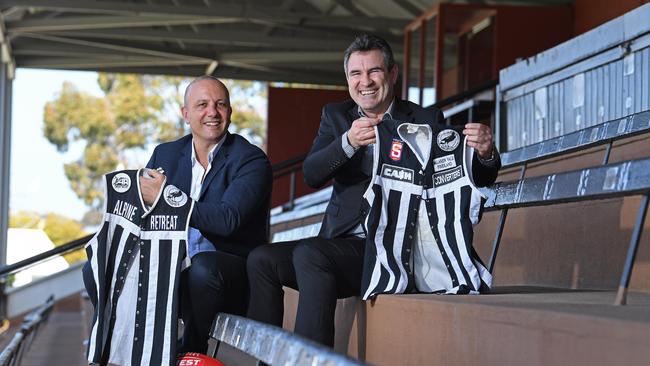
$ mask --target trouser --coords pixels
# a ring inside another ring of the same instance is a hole
[[[207,342],[213,321],[217,313],[222,312],[238,315],[245,315],[248,291],[245,262],[245,258],[219,251],[213,252],[202,252],[193,256],[191,266],[181,273],[181,286],[180,290],[181,302],[181,317],[183,320],[184,330],[180,352],[197,352],[205,354],[207,350]]]
[[[360,290],[365,240],[357,237],[325,239],[316,237],[297,241],[275,243],[261,246],[252,251],[248,257],[247,268],[250,284],[250,293],[248,313],[249,318],[282,327],[283,313],[283,285],[300,291],[294,332],[305,337],[329,346],[334,345],[334,316],[337,298],[342,298],[360,295]]]

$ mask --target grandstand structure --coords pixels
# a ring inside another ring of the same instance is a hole
[[[335,350],[324,348],[291,334],[298,293],[286,288],[284,330],[221,313],[213,325],[210,353],[233,365],[273,364],[348,365],[366,364],[389,365],[576,365],[647,364],[650,357],[650,219],[646,219],[650,197],[650,2],[641,0],[609,1],[603,0],[471,1],[401,0],[346,1],[342,0],[253,0],[238,2],[215,0],[0,0],[0,275],[2,279],[37,262],[83,246],[88,236],[15,264],[5,265],[11,124],[11,87],[16,67],[187,75],[211,74],[219,77],[344,86],[341,54],[356,32],[375,32],[390,41],[400,65],[402,98],[443,108],[448,125],[479,121],[492,125],[504,164],[496,184],[483,190],[488,197],[483,218],[475,229],[474,246],[494,274],[494,290],[479,296],[446,296],[425,294],[381,295],[374,300],[340,299],[337,305]],[[0,335],[0,364],[84,364],[84,341],[88,335],[90,305],[83,295],[79,265],[19,288],[2,289],[0,314],[11,326]],[[274,189],[270,241],[292,240],[316,235],[332,188],[314,191],[302,184],[301,163],[317,130],[322,104],[346,98],[347,90],[330,89],[269,87],[267,152],[274,166]]]

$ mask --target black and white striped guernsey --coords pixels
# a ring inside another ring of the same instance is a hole
[[[491,276],[472,247],[474,225],[479,221],[483,196],[473,183],[471,166],[474,149],[466,146],[466,139],[462,138],[462,127],[451,127],[423,124],[404,123],[393,120],[385,120],[375,127],[376,139],[373,161],[373,176],[364,197],[364,228],[367,234],[362,283],[362,299],[368,299],[382,293],[405,293],[416,292],[462,294],[474,294],[487,290],[491,284]]]
[[[125,170],[110,173],[105,176],[106,187],[104,220],[101,228],[86,246],[86,250],[93,274],[95,288],[87,292],[97,294],[96,304],[87,355],[89,363],[125,365],[175,365],[179,299],[178,295],[180,272],[190,264],[187,249],[189,219],[194,205],[192,200],[175,186],[164,184],[152,207],[147,208],[142,200],[139,179],[143,179],[141,170]]]

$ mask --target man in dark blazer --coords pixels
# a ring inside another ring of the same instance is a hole
[[[185,328],[181,352],[206,352],[208,335],[213,319],[217,312],[241,314],[245,312],[248,287],[245,266],[246,257],[253,248],[268,241],[268,220],[272,179],[271,167],[265,153],[237,134],[231,134],[227,131],[232,111],[227,88],[216,78],[205,76],[193,80],[186,89],[182,114],[191,129],[191,134],[172,142],[164,143],[156,147],[146,167],[163,169],[165,175],[152,170],[153,180],[141,179],[142,194],[146,204],[151,204],[156,198],[165,178],[195,201],[191,217],[188,247],[192,265],[181,274],[181,312]]]
[[[295,327],[296,333],[330,346],[334,344],[334,315],[337,298],[360,296],[365,237],[360,225],[362,196],[369,184],[372,162],[371,150],[375,140],[373,127],[386,118],[409,122],[438,124],[443,122],[440,110],[428,111],[412,103],[395,97],[394,88],[399,73],[389,45],[382,38],[361,34],[344,53],[344,67],[351,100],[326,105],[323,109],[319,130],[312,147],[303,165],[305,181],[314,188],[320,188],[333,178],[333,190],[318,237],[291,242],[275,243],[256,248],[249,256],[247,266],[251,289],[248,317],[281,326],[283,314],[283,286],[294,288],[300,292]],[[478,185],[491,184],[495,179],[500,165],[489,127],[476,123],[469,123],[465,131],[469,138],[469,145],[475,148],[483,159],[475,167],[473,174]]]

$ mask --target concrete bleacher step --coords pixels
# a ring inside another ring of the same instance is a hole
[[[41,366],[45,365],[58,366],[80,366],[88,364],[85,358],[86,348],[83,343],[88,336],[85,311],[84,310],[84,302],[79,293],[59,300],[55,303],[54,308],[47,321],[40,328],[27,352],[23,356],[20,366]]]
[[[630,293],[628,306],[614,306],[615,291],[570,290],[528,287],[497,287],[492,293],[480,296],[406,295],[379,296],[374,302],[367,302],[365,306],[366,317],[364,333],[357,337],[364,343],[365,358],[368,363],[379,365],[573,365],[647,365],[650,359],[650,293]],[[351,345],[349,349],[358,349],[358,345]]]

